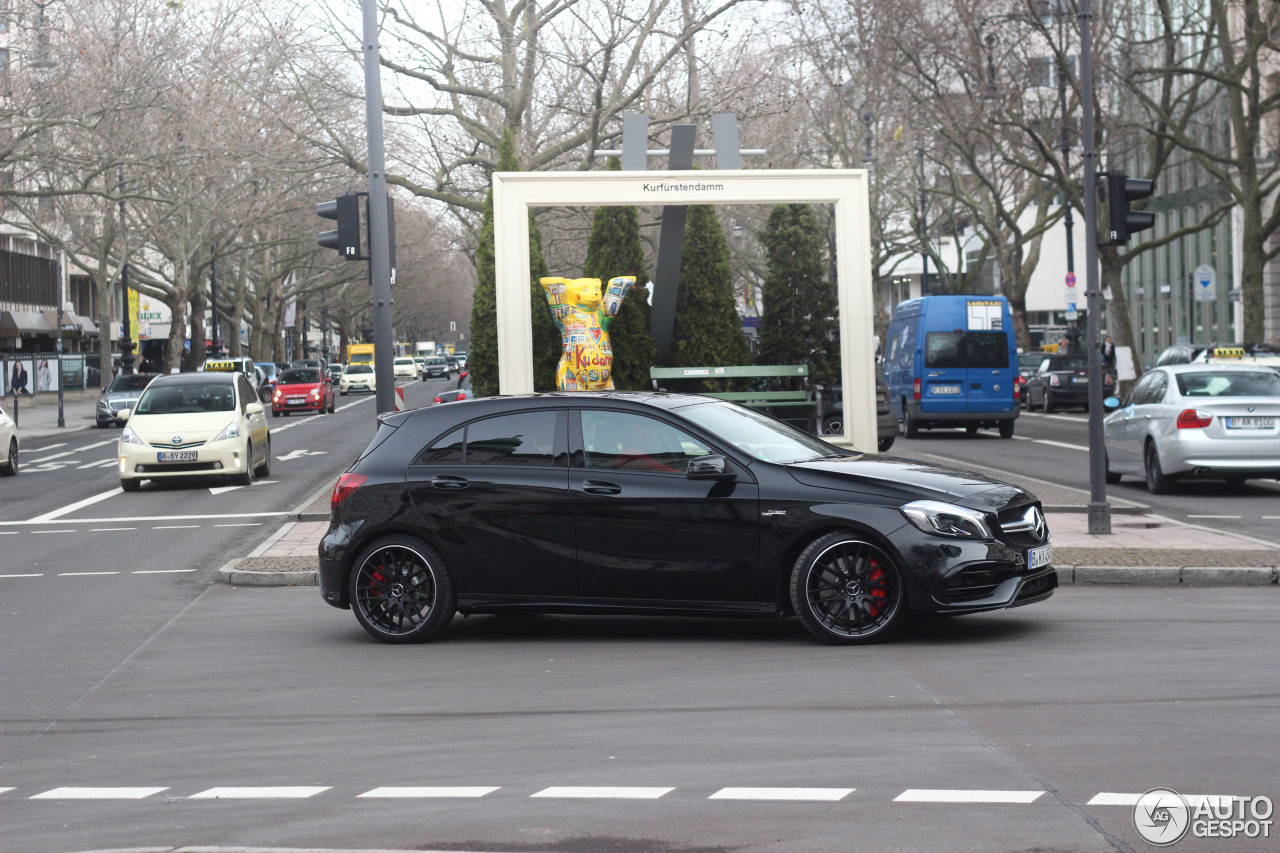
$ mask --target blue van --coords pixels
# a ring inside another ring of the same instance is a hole
[[[1012,438],[1020,408],[1014,394],[1018,375],[1016,346],[1008,301],[1002,296],[938,295],[904,301],[897,306],[888,330],[884,364],[893,412],[901,419],[906,438],[915,438],[921,428],[963,426],[971,435],[982,427],[998,427],[1001,438]]]

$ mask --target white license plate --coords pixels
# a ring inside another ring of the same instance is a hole
[[[1034,570],[1049,565],[1052,560],[1052,544],[1047,544],[1036,548],[1030,549],[1027,553],[1028,568]]]
[[[959,386],[935,385],[930,387],[930,395],[958,395],[962,392]]]
[[[1229,417],[1225,419],[1227,429],[1272,429],[1275,425],[1275,421],[1274,417]]]
[[[1088,377],[1080,377],[1076,376],[1078,377],[1073,377],[1072,381],[1075,383],[1088,383]]]
[[[157,458],[159,462],[193,462],[197,460],[198,456],[197,451],[166,451],[157,453]]]
[[[302,404],[306,401],[304,397],[292,397],[287,400],[288,404],[293,405],[297,405]]]

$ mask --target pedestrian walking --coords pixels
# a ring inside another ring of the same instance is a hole
[[[1102,358],[1104,365],[1110,366],[1114,366],[1116,358],[1115,353],[1115,346],[1111,336],[1106,336],[1105,341],[1101,344]]]

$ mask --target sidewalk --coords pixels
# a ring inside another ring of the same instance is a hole
[[[19,409],[17,413],[19,440],[23,445],[35,438],[51,436],[93,427],[95,423],[95,410],[99,394],[78,391],[74,394],[84,393],[86,399],[71,399],[72,393],[66,394],[63,407],[65,427],[57,427],[58,415],[57,395],[48,393],[18,398]],[[14,416],[14,396],[6,396],[0,402],[0,406],[10,417]]]
[[[1141,507],[1134,505],[1134,514],[1117,514],[1112,519],[1112,535],[1097,536],[1087,533],[1086,494],[1083,501],[1045,512],[1054,546],[1054,562],[1061,584],[1123,584],[1213,586],[1280,586],[1280,550],[1251,539],[1230,535],[1155,515],[1140,515]],[[328,526],[329,489],[317,493],[266,542],[244,559],[230,561],[218,574],[222,582],[244,586],[317,585],[318,543]],[[1068,498],[1080,490],[1063,489],[1060,498]]]

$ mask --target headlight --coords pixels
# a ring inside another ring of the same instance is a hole
[[[916,501],[901,506],[900,510],[914,526],[926,533],[945,537],[987,539],[994,538],[983,513],[974,510],[952,504],[934,501]]]
[[[126,425],[121,435],[121,441],[125,443],[142,445],[143,443],[136,435],[129,426]]]
[[[240,422],[238,419],[231,423],[218,434],[212,441],[215,442],[239,437],[240,433]]]

